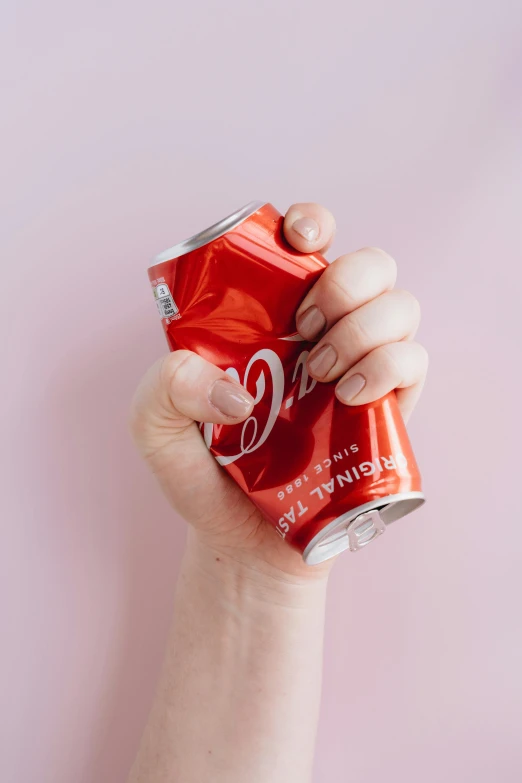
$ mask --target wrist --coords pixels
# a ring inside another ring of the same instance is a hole
[[[276,567],[258,555],[255,551],[237,551],[211,543],[197,531],[189,529],[183,567],[193,573],[212,590],[216,591],[228,601],[250,602],[260,606],[277,606],[289,608],[304,609],[324,602],[331,564],[309,567],[302,562],[287,571]],[[289,552],[298,559],[298,553]]]

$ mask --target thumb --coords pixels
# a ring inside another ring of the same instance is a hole
[[[140,450],[147,458],[152,456],[165,445],[184,436],[194,421],[227,424],[234,424],[246,419],[251,412],[254,404],[254,399],[234,378],[193,352],[185,350],[178,350],[166,356],[152,367],[146,374],[138,388],[132,404],[130,420],[131,431]]]
[[[286,239],[294,248],[303,253],[326,252],[333,240],[335,232],[335,220],[331,212],[321,205],[310,203],[299,203],[291,206],[286,214],[284,221],[284,231]]]

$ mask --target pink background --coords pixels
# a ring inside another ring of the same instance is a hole
[[[134,453],[125,426],[128,401],[141,374],[166,348],[145,272],[151,255],[252,199],[269,199],[283,210],[295,200],[317,200],[332,208],[340,227],[331,256],[368,244],[383,246],[399,260],[401,286],[413,289],[425,306],[421,337],[432,353],[431,379],[410,427],[430,503],[363,553],[344,557],[333,574],[328,607],[324,693],[315,780],[413,783],[521,781],[522,678],[520,472],[521,206],[522,201],[521,18],[520,2],[319,2],[284,0],[253,2],[5,2],[0,27],[2,68],[1,293],[3,391],[2,420],[2,508],[1,781],[5,783],[115,783],[124,781],[146,716],[164,644],[184,531]]]

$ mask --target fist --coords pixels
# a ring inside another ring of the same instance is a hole
[[[154,472],[173,507],[192,525],[194,537],[217,557],[248,566],[253,572],[292,578],[311,578],[313,573],[328,571],[329,565],[306,567],[300,556],[278,537],[248,498],[219,466],[207,449],[195,422],[201,421],[234,425],[250,416],[254,403],[250,394],[221,370],[190,351],[176,351],[166,356],[149,370],[135,395],[131,413],[131,429],[139,449]],[[395,288],[397,265],[391,256],[378,248],[366,248],[341,256],[328,267],[300,305],[296,314],[296,328],[303,338],[316,343],[308,358],[308,373],[319,382],[336,382],[335,393],[344,405],[359,405],[374,401],[395,389],[404,419],[408,419],[419,398],[426,375],[428,361],[425,349],[414,340],[420,321],[420,305],[412,294]],[[324,208],[315,204],[295,204],[285,216],[284,229],[288,243],[303,253],[324,252],[332,242],[335,230],[334,217]]]

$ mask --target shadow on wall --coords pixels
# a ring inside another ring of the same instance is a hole
[[[54,458],[48,479],[50,497],[56,498],[60,509],[54,520],[60,555],[71,559],[63,588],[73,590],[74,640],[69,654],[74,677],[69,679],[71,692],[65,703],[73,706],[77,686],[80,702],[89,699],[88,703],[74,705],[75,710],[85,709],[90,717],[71,715],[69,705],[58,718],[77,747],[70,758],[84,758],[84,769],[74,771],[76,781],[124,781],[150,705],[170,617],[174,585],[185,538],[185,527],[169,507],[134,449],[127,427],[128,405],[141,375],[165,349],[160,330],[152,330],[150,308],[98,334],[93,334],[68,357],[66,368],[56,373],[50,408]],[[83,680],[75,687],[71,682],[77,677]],[[74,732],[69,722],[77,722]]]

